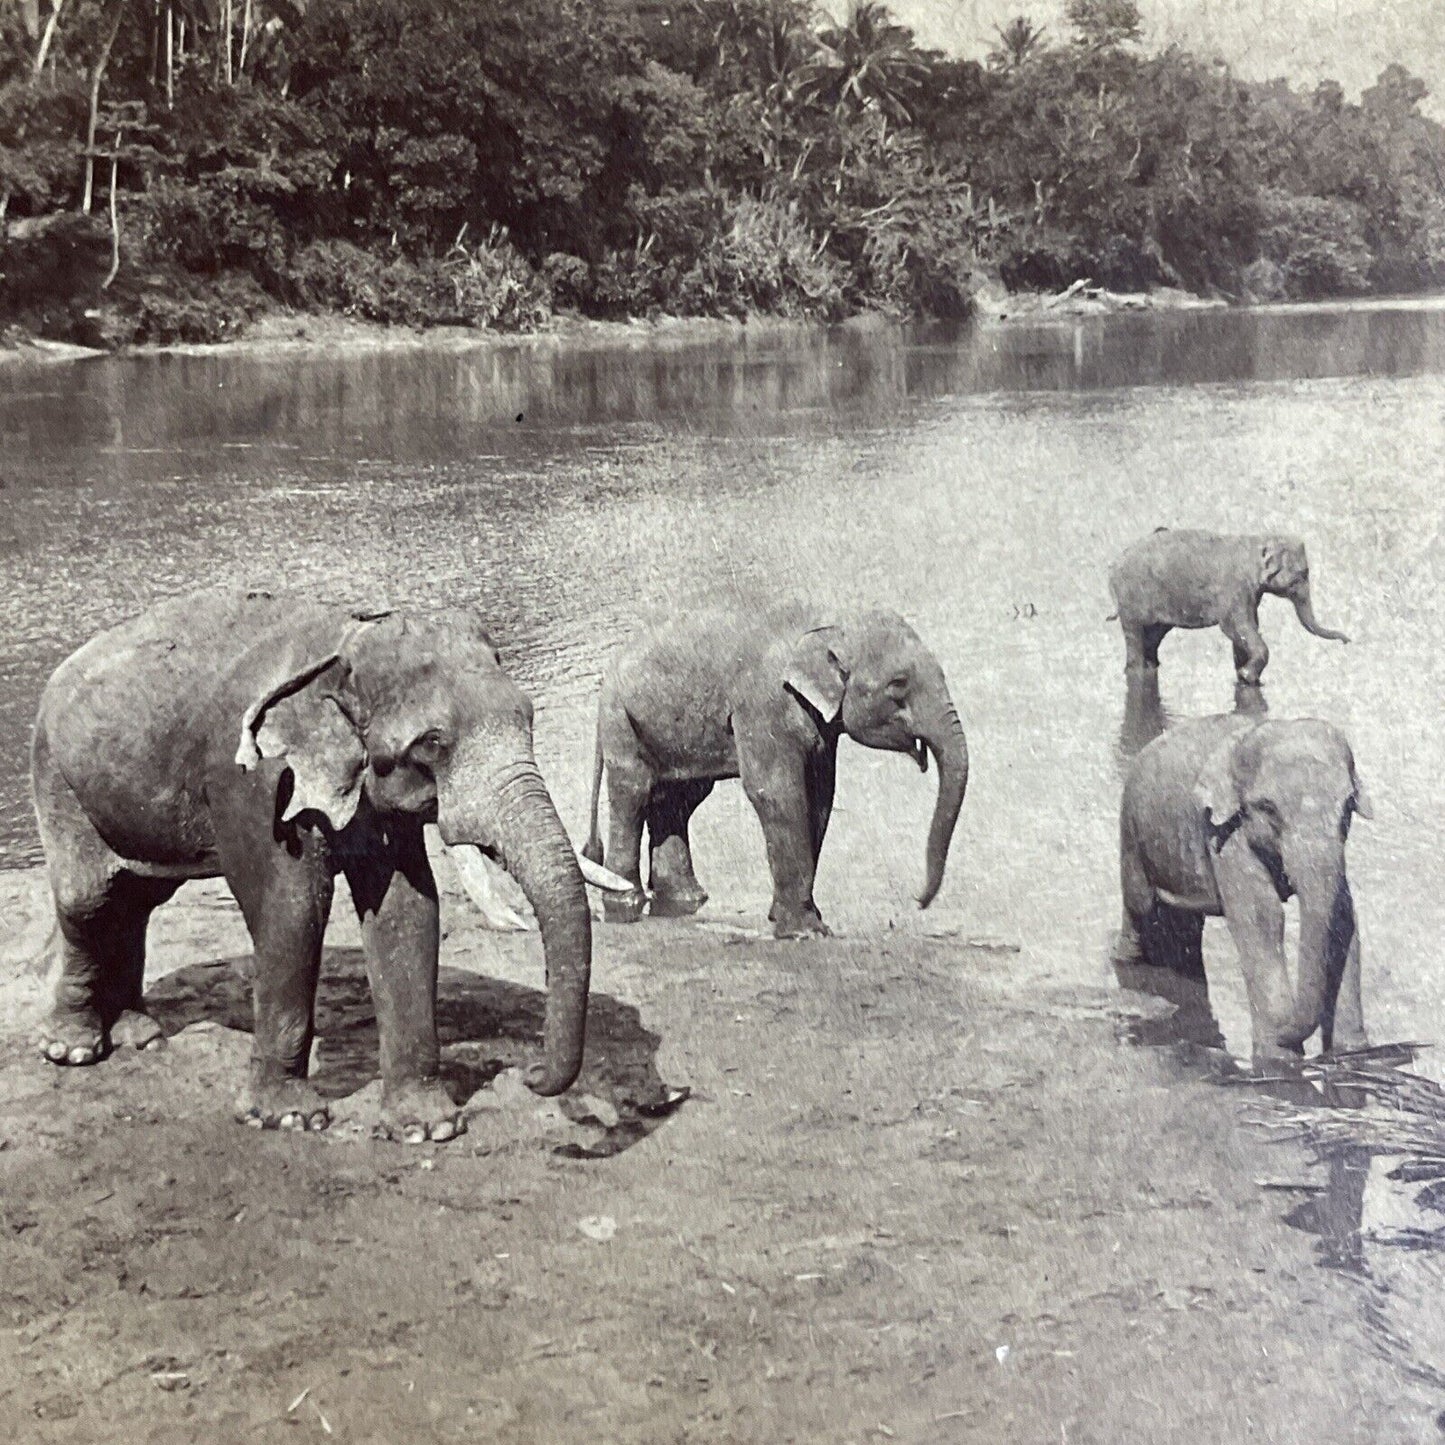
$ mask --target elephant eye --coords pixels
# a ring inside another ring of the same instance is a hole
[[[905,675],[900,675],[890,680],[885,689],[888,696],[894,701],[901,704],[906,700],[909,687],[909,678]]]
[[[449,746],[447,739],[441,731],[433,729],[424,733],[413,743],[408,751],[411,762],[415,765],[428,768],[434,767],[445,755]]]

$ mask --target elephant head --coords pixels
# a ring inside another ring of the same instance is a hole
[[[277,658],[275,683],[258,696],[244,714],[237,762],[248,768],[264,758],[283,759],[277,811],[282,822],[309,811],[338,833],[345,831],[364,801],[382,819],[400,814],[437,824],[443,840],[460,855],[476,848],[500,862],[521,886],[537,917],[546,960],[547,997],[543,1060],[532,1067],[528,1082],[538,1094],[559,1094],[573,1082],[581,1066],[590,975],[591,919],[580,866],[533,757],[531,702],[502,671],[494,645],[475,616],[460,609],[424,619],[379,613],[357,619],[310,657]]]
[[[1370,818],[1373,812],[1345,738],[1327,722],[1307,721],[1266,721],[1233,736],[1208,759],[1196,782],[1195,793],[1211,843],[1215,872],[1234,865],[1223,856],[1223,843],[1238,830],[1248,845],[1250,855],[1265,864],[1273,900],[1296,896],[1300,918],[1294,1018],[1283,1022],[1281,1041],[1294,1048],[1303,1043],[1319,1024],[1331,989],[1337,987],[1345,952],[1354,934],[1353,904],[1345,868],[1345,847],[1353,815]],[[1279,906],[1258,887],[1260,910]]]
[[[1324,627],[1318,623],[1313,611],[1308,562],[1303,541],[1282,536],[1263,539],[1260,549],[1260,586],[1265,591],[1291,600],[1301,624],[1313,635],[1326,640],[1350,641],[1344,633]]]
[[[930,752],[938,769],[938,791],[927,840],[924,888],[917,899],[921,907],[929,906],[942,884],[950,843],[965,795],[969,766],[967,742],[940,664],[904,619],[876,611],[840,624],[816,628],[803,635],[793,653],[785,682],[827,721],[864,746],[908,753],[925,772]]]

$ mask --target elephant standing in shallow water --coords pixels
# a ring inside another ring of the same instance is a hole
[[[773,882],[772,920],[776,937],[789,938],[828,933],[813,897],[814,876],[833,805],[837,743],[844,734],[867,746],[907,753],[925,770],[930,753],[938,769],[938,793],[927,843],[926,878],[919,904],[927,907],[941,886],[947,854],[967,786],[969,750],[940,665],[903,618],[879,611],[829,622],[798,604],[712,607],[677,618],[628,649],[605,675],[600,701],[587,858],[603,862],[598,803],[605,768],[610,805],[609,867],[634,885],[631,897],[613,895],[603,902],[608,919],[634,921],[647,903],[639,872],[642,829],[649,833],[653,913],[694,913],[707,898],[693,871],[688,831],[690,818],[718,779],[739,777],[763,827]]]
[[[306,1082],[323,937],[337,873],[346,875],[358,914],[379,1029],[384,1123],[408,1140],[450,1138],[460,1127],[457,1108],[439,1081],[435,1006],[439,937],[438,900],[422,829],[432,820],[460,856],[480,848],[514,875],[536,912],[547,963],[548,989],[543,1056],[528,1080],[539,1094],[557,1094],[571,1085],[581,1065],[590,974],[591,920],[580,867],[532,756],[530,701],[501,671],[496,650],[476,617],[458,610],[423,619],[391,613],[351,614],[296,598],[218,591],[175,598],[95,638],[59,667],[42,695],[33,748],[33,787],[60,931],[61,973],[46,1030],[46,1056],[56,1063],[91,1064],[117,1043],[148,1045],[161,1037],[142,1000],[147,919],[186,879],[223,875],[240,905],[255,945],[253,1059],[241,1114],[260,1126],[325,1127],[327,1104]]]
[[[1249,997],[1254,1053],[1257,1059],[1295,1055],[1318,1028],[1325,1050],[1367,1047],[1360,986],[1360,946],[1344,851],[1353,815],[1372,816],[1347,740],[1332,725],[1314,720],[1261,720],[1235,715],[1192,720],[1172,728],[1141,750],[1126,775],[1121,808],[1120,841],[1123,923],[1115,954],[1118,962],[1176,963],[1202,975],[1201,935],[1205,915],[1224,915],[1238,951]],[[1291,989],[1284,951],[1284,902],[1293,895],[1299,900],[1299,945],[1295,986]]]
[[[1258,626],[1258,605],[1263,594],[1270,593],[1290,599],[1305,630],[1322,639],[1348,642],[1345,634],[1321,626],[1314,616],[1307,559],[1303,542],[1282,536],[1225,536],[1199,531],[1161,529],[1123,551],[1109,572],[1109,583],[1126,643],[1127,669],[1157,668],[1159,645],[1171,629],[1219,626],[1231,640],[1237,677],[1245,684],[1257,685],[1270,653]]]

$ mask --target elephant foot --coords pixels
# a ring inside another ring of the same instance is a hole
[[[1146,957],[1137,933],[1120,931],[1115,937],[1111,946],[1109,957],[1113,964],[1129,966],[1145,964],[1150,961]]]
[[[383,1087],[378,1133],[383,1137],[411,1144],[447,1141],[465,1132],[465,1122],[458,1107],[442,1084],[436,1080],[410,1080]]]
[[[669,890],[655,887],[651,901],[650,912],[653,917],[679,917],[690,916],[698,912],[708,900],[709,895],[698,885],[690,889]]]
[[[128,1009],[123,1012],[110,1028],[110,1041],[112,1049],[130,1047],[144,1051],[160,1050],[166,1043],[166,1036],[160,1024],[141,1009]]]
[[[611,923],[635,923],[642,915],[647,901],[646,894],[639,888],[633,892],[624,894],[605,894],[602,901],[604,921]]]
[[[831,937],[831,931],[816,910],[790,911],[775,907],[773,935],[775,939],[798,940],[813,937]]]
[[[49,1015],[42,1026],[41,1041],[43,1054],[53,1064],[69,1066],[84,1066],[99,1062],[105,1055],[104,1034],[99,1013],[91,1007],[65,1008],[57,1006]]]
[[[1347,1031],[1337,1030],[1331,1039],[1329,1046],[1325,1051],[1329,1056],[1335,1056],[1365,1051],[1373,1047],[1368,1034],[1363,1029]]]
[[[1275,1040],[1255,1041],[1252,1045],[1252,1063],[1256,1070],[1268,1070],[1284,1066],[1291,1071],[1297,1070],[1303,1059],[1303,1044],[1295,1045],[1281,1043]]]
[[[288,1076],[266,1076],[253,1064],[251,1078],[237,1105],[237,1119],[250,1127],[299,1131],[320,1131],[329,1127],[330,1115],[328,1104],[306,1080]]]

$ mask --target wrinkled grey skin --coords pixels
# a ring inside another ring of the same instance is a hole
[[[812,895],[815,872],[833,804],[837,743],[844,734],[867,746],[907,753],[925,770],[931,753],[940,779],[927,845],[922,907],[937,894],[968,778],[968,746],[941,667],[906,622],[894,614],[874,612],[828,623],[800,604],[721,605],[681,616],[631,646],[605,675],[600,699],[590,836],[583,856],[603,862],[598,800],[605,767],[611,808],[607,866],[634,883],[634,894],[604,899],[605,916],[614,921],[636,920],[646,904],[640,873],[641,835],[648,826],[653,914],[692,914],[707,900],[693,870],[688,833],[689,818],[719,779],[739,777],[763,827],[773,882],[771,918],[780,939],[828,933]]]
[[[240,1115],[261,1127],[321,1128],[329,1121],[325,1102],[306,1081],[323,936],[338,872],[346,875],[358,911],[378,1024],[385,1124],[408,1141],[450,1138],[462,1124],[439,1078],[435,1007],[439,934],[437,894],[423,840],[423,825],[434,820],[447,844],[476,845],[511,871],[537,913],[549,973],[544,1052],[529,1081],[540,1094],[568,1088],[581,1064],[590,968],[590,914],[576,858],[532,757],[530,702],[502,671],[493,645],[475,616],[459,610],[422,618],[383,613],[364,618],[299,598],[218,590],[175,599],[96,637],[60,666],[42,695],[33,748],[33,788],[61,936],[61,974],[45,1033],[44,1054],[56,1063],[93,1064],[112,1047],[160,1041],[141,1000],[149,913],[189,878],[225,876],[256,945],[254,1057]]]
[[[1347,643],[1346,634],[1322,627],[1314,617],[1305,544],[1291,537],[1228,535],[1162,528],[1125,550],[1110,569],[1109,583],[1126,643],[1126,669],[1158,668],[1158,646],[1172,628],[1220,627],[1232,642],[1237,679],[1245,684],[1257,684],[1270,654],[1258,626],[1258,603],[1266,592],[1290,599],[1301,623],[1313,636]]]
[[[1367,1047],[1360,988],[1360,948],[1344,849],[1353,815],[1372,816],[1348,743],[1335,727],[1316,720],[1260,720],[1236,714],[1195,720],[1173,727],[1140,751],[1125,777],[1120,824],[1123,924],[1114,957],[1120,962],[1170,963],[1202,974],[1201,937],[1204,916],[1224,916],[1238,951],[1248,989],[1255,1058],[1294,1057],[1317,1029],[1326,1050]],[[1291,988],[1284,952],[1284,901],[1298,898],[1300,925],[1295,987]]]

